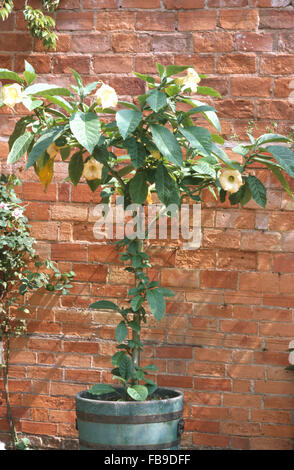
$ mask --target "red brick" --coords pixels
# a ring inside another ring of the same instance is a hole
[[[293,273],[294,271],[294,254],[292,253],[285,253],[281,254],[275,254],[273,258],[273,271],[276,272],[280,272]]]
[[[132,71],[132,67],[133,61],[132,57],[127,57],[124,55],[119,56],[119,55],[100,55],[94,57],[94,69],[96,73],[126,73]]]
[[[179,9],[189,9],[187,10],[202,8],[204,7],[204,0],[164,0],[164,4],[165,8],[174,10]]]
[[[260,66],[260,73],[263,74],[291,75],[293,71],[294,63],[294,55],[280,54],[277,55],[273,54],[268,54],[261,57]]]
[[[271,79],[264,77],[265,78],[257,77],[245,77],[231,77],[231,92],[233,96],[246,96],[257,97],[255,96],[264,97],[269,97],[271,94]]]
[[[217,62],[217,69],[218,73],[225,74],[227,73],[232,74],[246,74],[255,73],[256,69],[256,55],[252,53],[235,53],[231,54],[228,54],[218,57]]]
[[[263,292],[274,293],[279,291],[279,278],[277,274],[267,273],[241,273],[240,276],[239,286],[240,290],[250,291],[255,292]]]
[[[88,9],[98,9],[96,10],[105,9],[114,9],[118,7],[119,0],[82,0],[83,8]]]
[[[293,12],[291,8],[291,10],[281,10],[273,9],[269,10],[260,10],[260,20],[259,29],[282,29],[293,28],[294,26]]]
[[[251,440],[251,449],[254,450],[291,450],[292,448],[291,439],[267,438],[269,437],[253,437]]]
[[[237,320],[231,319],[233,320],[222,320],[220,323],[220,331],[223,331],[233,333],[246,334],[253,335],[258,333],[258,326],[257,322],[247,321]]]
[[[92,34],[76,34],[72,36],[72,41],[71,50],[74,52],[85,53],[96,52],[100,53],[105,52],[111,50],[110,39],[108,35],[104,34],[98,34],[94,33]]]
[[[196,33],[193,35],[194,43],[194,48],[195,52],[203,53],[214,52],[230,52],[234,49],[234,45],[233,36],[231,33],[223,32],[208,32],[204,33]]]
[[[271,52],[273,49],[273,38],[271,34],[267,33],[243,32],[245,33],[240,33],[236,34],[235,38],[236,44],[236,49],[240,51],[244,51],[255,52],[260,51]]]
[[[175,30],[175,25],[176,17],[174,13],[168,12],[142,12],[138,11],[136,17],[136,29],[143,31],[166,31],[170,32]]]
[[[184,65],[182,64],[188,65],[195,68],[195,70],[199,73],[214,73],[215,71],[215,63],[213,55],[201,56],[198,54],[190,54],[188,55],[176,55],[175,58],[175,65]]]
[[[202,271],[201,276],[201,287],[209,288],[213,288],[220,289],[218,288],[230,289],[234,289],[237,287],[238,273],[226,271]]]
[[[199,287],[199,273],[196,271],[190,270],[192,271],[186,271],[178,269],[173,269],[163,268],[161,272],[161,281],[162,285],[167,286],[173,287],[188,288],[194,288]]]
[[[6,68],[11,70],[12,68],[12,59],[11,55],[5,55],[1,54],[0,57],[1,68]],[[6,50],[6,47],[5,48]]]
[[[152,37],[152,50],[157,53],[164,52],[176,52],[180,53],[184,51],[191,52],[193,51],[192,42],[190,35],[180,34],[175,35],[175,34],[170,35],[158,34],[154,34]]]
[[[290,103],[290,101],[282,100],[260,100],[257,104],[257,115],[259,118],[276,119],[288,119],[290,120],[293,115],[294,108],[294,104]]]
[[[178,31],[207,31],[215,29],[217,20],[216,11],[200,10],[199,11],[179,12],[178,15]]]
[[[29,34],[30,33],[25,34],[21,33],[12,33],[8,32],[10,33],[2,33],[0,37],[0,50],[3,51],[7,52],[12,51],[26,51],[30,52],[32,49],[32,39]]]
[[[55,260],[61,260],[82,261],[87,261],[87,246],[82,244],[75,243],[59,243],[61,244],[56,244],[52,246],[52,258]]]
[[[116,11],[112,12],[98,12],[96,20],[96,30],[101,31],[113,31],[118,30],[116,31],[133,30],[134,28],[134,21],[135,17],[134,12],[122,11]]]
[[[241,249],[251,251],[280,251],[280,246],[281,234],[274,232],[275,233],[247,232],[243,232],[241,235]]]
[[[114,33],[112,39],[112,45],[114,52],[150,52],[151,42],[150,36],[144,35],[138,35],[131,33]]]
[[[72,56],[68,55],[64,56],[60,55],[54,57],[53,66],[54,73],[68,73],[66,74],[72,73],[70,69],[74,67],[77,72],[84,74],[90,73],[90,56]]]
[[[71,40],[71,36],[68,34],[59,34],[57,35],[58,37],[56,43],[56,52],[67,52],[70,50]],[[46,53],[46,49],[41,40],[39,40],[35,39],[34,44],[34,51]]]
[[[56,18],[56,24],[58,31],[67,30],[75,31],[79,30],[92,31],[94,24],[94,16],[93,12],[69,11],[57,11]]]
[[[57,424],[44,423],[38,422],[38,423],[30,421],[22,421],[21,426],[21,428],[22,432],[30,434],[44,435],[48,435],[48,436],[57,434]]]
[[[286,33],[280,33],[278,41],[278,50],[282,52],[289,53],[294,53],[294,33],[292,32],[288,32]]]
[[[147,9],[158,8],[160,7],[160,0],[145,0],[143,4],[141,0],[122,0],[122,7],[125,8]]]
[[[51,57],[48,55],[34,54],[36,55],[17,55],[15,59],[15,63],[14,70],[19,73],[24,71],[25,69],[25,60],[27,61],[34,67],[37,74],[43,74],[50,73],[51,71]]]
[[[229,10],[220,10],[219,24],[222,29],[241,30],[253,30],[257,29],[259,16],[257,10],[248,9],[239,10],[235,9]]]
[[[220,423],[220,432],[225,434],[234,435],[240,435],[249,436],[260,435],[261,433],[260,428],[260,424],[254,423],[244,423],[226,422],[222,422],[224,423]]]

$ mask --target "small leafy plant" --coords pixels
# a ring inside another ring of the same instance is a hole
[[[26,294],[44,288],[50,291],[59,291],[64,295],[68,293],[71,286],[70,282],[74,275],[73,271],[61,273],[56,265],[49,260],[44,262],[37,256],[34,245],[36,240],[30,235],[28,221],[24,213],[24,209],[13,188],[21,182],[14,175],[6,176],[2,174],[0,178],[0,341],[3,347],[3,354],[2,364],[0,356],[0,367],[2,371],[4,382],[4,389],[7,407],[7,412],[11,437],[12,448],[25,450],[29,445],[26,439],[19,439],[16,432],[10,401],[9,390],[9,372],[11,339],[22,336],[26,334],[26,322],[21,318],[22,312],[29,313],[26,303]]]
[[[203,77],[189,66],[157,65],[157,73],[151,76],[135,73],[145,83],[146,91],[132,102],[119,101],[115,89],[98,80],[84,86],[81,76],[72,69],[75,83],[68,88],[46,83],[33,84],[36,75],[31,65],[26,62],[23,76],[5,69],[0,69],[0,79],[12,80],[11,90],[2,88],[2,105],[14,106],[20,100],[30,113],[18,121],[9,140],[8,164],[13,164],[27,154],[26,168],[33,167],[45,189],[52,180],[57,154],[64,161],[68,161],[68,181],[77,186],[84,179],[92,190],[101,189],[101,201],[110,204],[114,195],[123,195],[125,208],[131,203],[146,205],[151,202],[151,190],[155,193],[165,209],[171,204],[180,207],[184,199],[194,202],[201,202],[204,190],[209,190],[215,199],[243,206],[252,199],[262,207],[266,206],[266,188],[255,172],[256,165],[267,169],[274,174],[288,193],[293,197],[287,178],[287,174],[294,178],[294,152],[288,147],[293,143],[292,139],[276,133],[267,133],[256,139],[248,132],[248,143],[238,145],[233,149],[239,161],[229,158],[223,147],[220,124],[215,108],[199,99],[203,96],[221,97],[217,91],[209,87],[198,85]],[[174,293],[148,278],[149,258],[144,249],[144,240],[137,236],[133,239],[124,238],[117,243],[122,260],[129,264],[125,269],[134,275],[134,286],[128,292],[127,306],[121,307],[115,303],[103,300],[91,304],[91,308],[116,312],[122,316],[116,328],[117,352],[112,356],[113,378],[121,384],[118,390],[107,384],[96,384],[88,391],[95,397],[112,391],[123,400],[143,400],[154,398],[157,386],[149,375],[157,370],[153,364],[141,367],[140,356],[142,352],[141,330],[151,313],[159,322],[165,313],[166,301]],[[207,122],[212,132],[202,125]]]

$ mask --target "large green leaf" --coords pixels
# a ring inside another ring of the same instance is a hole
[[[212,143],[212,154],[214,155],[220,160],[227,166],[230,168],[235,169],[239,170],[237,171],[242,171],[242,166],[237,162],[230,159],[222,148],[217,145],[218,144]]]
[[[147,185],[145,173],[141,172],[137,172],[135,176],[131,179],[129,186],[129,191],[131,198],[133,202],[139,204],[143,204],[145,201],[147,197],[148,193],[148,185]]]
[[[266,151],[271,153],[275,159],[284,169],[290,176],[294,177],[294,153],[288,147],[276,145],[272,145],[265,148]]]
[[[101,125],[98,117],[95,113],[89,112],[75,112],[70,118],[70,128],[74,136],[81,145],[91,154],[92,154],[95,147],[98,143],[101,135]]]
[[[69,163],[68,169],[69,175],[70,178],[72,183],[76,186],[79,182],[83,172],[84,165],[83,161],[82,154],[81,152],[75,152],[77,153],[73,154]]]
[[[109,301],[101,300],[103,301],[98,301],[94,303],[93,302],[90,306],[91,309],[95,309],[99,310],[99,309],[103,310],[105,309],[118,311],[119,309],[119,307],[115,304],[113,302]]]
[[[167,105],[167,100],[166,95],[162,92],[156,89],[149,94],[147,100],[146,100],[149,105],[154,112],[158,112],[161,109]]]
[[[204,86],[198,86],[197,89],[197,94],[200,94],[210,96],[214,96],[220,98],[222,98],[221,97],[220,93],[216,90],[210,87]]]
[[[192,148],[198,151],[205,156],[209,156],[211,152],[212,146],[212,140],[210,132],[206,128],[194,126],[193,127],[181,128],[179,129],[181,133],[185,136],[189,143],[191,144]]]
[[[115,388],[111,387],[110,385],[104,384],[95,384],[90,389],[89,388],[87,392],[93,395],[100,395],[108,393],[117,392]]]
[[[124,340],[128,333],[128,330],[126,325],[124,321],[121,321],[117,326],[115,330],[115,336],[118,343],[120,343]]]
[[[134,168],[138,168],[144,165],[146,156],[146,151],[144,145],[136,140],[134,137],[130,136],[125,140],[125,144],[128,151],[128,153],[131,159],[132,164]]]
[[[34,137],[34,134],[25,132],[22,136],[21,134],[14,142],[8,156],[7,161],[8,164],[12,164],[18,161],[26,152],[29,148],[32,141]]]
[[[170,65],[169,65],[166,68],[166,77],[168,77],[172,75],[175,75],[189,68],[189,66]]]
[[[140,123],[142,119],[142,113],[133,109],[125,109],[118,111],[116,114],[116,120],[119,131],[123,138],[124,139],[130,134],[135,131],[135,130]]]
[[[6,79],[11,80],[20,84],[23,84],[23,80],[18,74],[7,69],[0,68],[0,79]]]
[[[119,367],[119,372],[121,376],[122,377],[126,380],[127,380],[132,377],[133,371],[133,366],[132,361],[129,356],[124,356],[121,361]]]
[[[181,166],[183,162],[183,157],[181,148],[175,136],[171,132],[168,128],[158,125],[152,125],[151,128],[154,143],[162,155],[168,159],[172,163],[178,166]]]
[[[278,134],[269,133],[261,136],[256,140],[256,146],[259,147],[262,145],[266,143],[273,142],[290,142],[291,140],[291,139],[282,135]]]
[[[135,385],[131,387],[126,388],[128,389],[127,390],[128,395],[136,401],[145,401],[148,396],[149,392],[147,388],[145,386],[141,385]]]
[[[168,171],[164,165],[159,165],[156,170],[155,179],[156,191],[161,202],[166,206],[171,204],[175,204],[180,205],[180,196],[178,187],[174,179],[169,175]]]
[[[28,161],[26,166],[26,170],[33,165],[41,156],[49,146],[51,143],[55,142],[58,138],[62,136],[67,128],[67,126],[58,126],[50,129],[46,129],[41,135],[33,147],[28,157]]]
[[[216,113],[212,111],[205,111],[201,113],[206,120],[212,125],[221,133],[221,129],[220,122]],[[196,106],[200,106],[207,105],[207,103],[204,103],[198,100],[187,98],[186,98],[182,100],[182,101],[187,103],[194,107]]]
[[[56,97],[57,96],[46,95],[46,93],[45,92],[42,96],[49,101],[57,105],[66,111],[71,114],[73,112],[73,108],[72,107],[68,101],[60,96]]]
[[[58,96],[56,95],[66,96],[70,96],[71,92],[66,88],[60,87],[59,86],[45,83],[40,83],[29,86],[25,90],[25,95],[43,96],[44,94],[49,95]]]
[[[24,133],[28,124],[33,122],[34,120],[34,116],[25,116],[20,119],[17,122],[11,135],[10,135],[8,143],[9,143],[9,148],[11,151],[14,141],[15,143],[16,139]]]
[[[294,196],[292,192],[288,182],[281,171],[278,167],[274,166],[268,162],[266,162],[266,164],[282,185],[286,192],[293,198],[294,198]]]
[[[266,194],[266,189],[261,181],[257,178],[255,176],[249,175],[247,179],[252,196],[256,203],[265,208],[267,199]]]
[[[147,299],[149,307],[151,312],[158,321],[160,321],[164,315],[166,307],[165,300],[162,294],[156,289],[152,289],[154,290],[148,290],[147,293]]]

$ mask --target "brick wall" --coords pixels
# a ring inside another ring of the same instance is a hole
[[[151,328],[143,331],[146,342],[145,360],[152,360],[159,368],[157,379],[159,385],[184,389],[186,430],[182,443],[189,448],[292,449],[294,435],[293,418],[294,394],[293,373],[285,371],[288,343],[294,336],[293,316],[294,310],[294,203],[262,168],[256,168],[268,189],[269,202],[265,211],[250,203],[242,210],[215,203],[208,194],[202,206],[203,240],[201,249],[192,252],[182,251],[178,245],[154,246],[151,251],[153,261],[152,276],[176,291],[176,297],[167,304],[167,314],[160,324],[151,320]],[[214,103],[220,114],[224,138],[237,134],[243,139],[248,121],[257,119],[260,134],[275,120],[279,131],[288,132],[293,122],[293,105],[289,100],[294,78],[294,9],[289,0],[62,0],[56,16],[59,39],[57,51],[48,53],[25,32],[20,0],[11,18],[0,26],[0,66],[22,71],[25,58],[32,63],[43,79],[69,83],[69,67],[74,68],[90,81],[98,77],[114,86],[121,97],[128,99],[143,91],[142,83],[131,72],[152,73],[156,62],[194,65],[198,72],[210,74],[203,82],[218,89],[223,96]],[[67,173],[63,163],[57,163],[54,181],[45,194],[32,171],[26,173],[21,162],[14,170],[24,180],[20,193],[27,203],[27,210],[40,253],[59,262],[61,267],[73,269],[78,274],[70,296],[34,295],[30,300],[30,312],[27,316],[29,336],[14,342],[11,373],[12,401],[19,431],[30,435],[36,445],[58,448],[75,448],[76,442],[74,395],[91,383],[110,380],[110,356],[115,351],[114,330],[117,320],[113,314],[93,312],[86,309],[90,303],[101,298],[119,299],[125,296],[132,279],[126,276],[113,247],[100,244],[93,237],[93,208],[100,198],[81,184],[76,189],[61,181]],[[17,116],[0,109],[0,151],[2,171],[12,171],[6,167],[7,139]],[[8,430],[3,403],[0,409],[0,432],[4,435]]]

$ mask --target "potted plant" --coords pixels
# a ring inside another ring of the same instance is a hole
[[[4,390],[10,434],[10,449],[27,450],[30,444],[27,438],[19,439],[16,428],[10,401],[9,384],[9,374],[11,343],[14,339],[26,334],[26,322],[21,318],[23,314],[29,313],[27,306],[27,293],[44,288],[48,291],[60,291],[65,295],[71,287],[70,280],[74,276],[73,272],[61,273],[55,264],[48,260],[43,262],[35,252],[35,240],[30,234],[28,220],[25,214],[25,209],[14,191],[14,187],[20,184],[20,180],[12,175],[6,177],[3,173],[0,177],[0,370],[2,371]]]
[[[23,77],[8,70],[0,70],[0,78],[15,82],[2,88],[2,105],[14,106],[19,101],[31,112],[19,120],[11,137],[8,163],[12,164],[27,154],[27,168],[33,167],[45,188],[52,180],[57,153],[68,163],[68,181],[77,186],[83,177],[93,192],[99,187],[102,202],[110,204],[115,195],[123,196],[124,208],[133,203],[139,208],[151,202],[151,192],[155,193],[167,214],[170,204],[179,208],[185,198],[194,203],[201,203],[203,191],[207,189],[218,199],[243,206],[252,198],[264,208],[266,204],[266,189],[255,173],[256,164],[269,169],[278,179],[288,193],[292,195],[285,174],[294,176],[294,154],[289,148],[290,138],[277,134],[265,134],[256,139],[249,135],[249,143],[237,145],[234,149],[239,161],[231,160],[222,147],[224,143],[216,110],[211,106],[199,100],[199,95],[220,96],[216,90],[199,84],[201,78],[192,67],[157,64],[157,76],[148,76],[136,73],[146,84],[146,92],[135,99],[134,103],[119,101],[115,89],[99,81],[84,85],[79,74],[72,70],[76,83],[67,88],[45,83],[32,84],[36,77],[34,70],[26,61]],[[140,359],[143,349],[141,329],[151,315],[160,322],[165,312],[165,298],[174,294],[150,279],[147,272],[150,265],[148,254],[144,250],[144,237],[148,238],[148,232],[139,231],[140,218],[136,218],[134,237],[124,237],[116,242],[127,270],[134,276],[134,284],[121,306],[103,299],[90,305],[93,309],[114,311],[122,316],[116,328],[117,352],[112,356],[113,378],[119,385],[98,384],[78,394],[76,398],[78,429],[81,449],[179,449],[182,429],[183,396],[182,392],[158,388],[151,375],[157,368],[153,365],[142,366]],[[197,121],[199,117],[216,130],[212,133]]]

